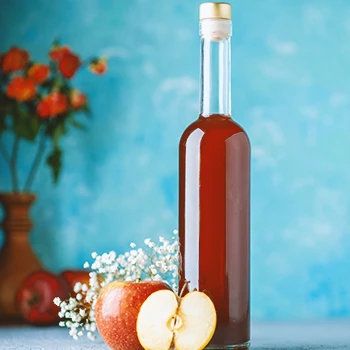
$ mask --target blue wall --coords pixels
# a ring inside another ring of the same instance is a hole
[[[199,1],[171,0],[98,0],[75,1],[18,0],[0,2],[0,51],[5,51],[14,43],[31,51],[37,60],[46,60],[46,52],[53,39],[58,36],[83,56],[102,54],[110,57],[108,74],[99,78],[83,71],[74,78],[75,84],[89,94],[94,117],[86,134],[75,130],[64,141],[64,173],[58,186],[53,188],[47,168],[43,168],[34,186],[39,198],[32,212],[36,225],[31,237],[34,248],[48,268],[57,271],[67,267],[80,267],[92,251],[126,250],[131,240],[141,243],[143,239],[169,233],[177,226],[177,143],[183,129],[197,117],[199,45],[197,11]],[[350,136],[350,2],[346,0],[249,0],[232,1],[235,33],[233,39],[233,117],[246,128],[252,140],[252,265],[253,315],[255,319],[269,319],[326,318],[350,316]],[[22,143],[23,154],[21,172],[23,177],[34,147]],[[9,182],[4,163],[0,160],[0,189],[9,189]]]

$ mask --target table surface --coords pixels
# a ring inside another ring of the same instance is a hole
[[[346,321],[341,321],[322,323],[271,323],[253,324],[252,329],[252,350],[350,350],[350,320]],[[85,349],[96,350],[109,349],[100,338],[92,342],[85,338],[74,341],[68,334],[67,330],[54,327],[50,328],[14,327],[2,327],[0,330],[0,350],[80,350]]]

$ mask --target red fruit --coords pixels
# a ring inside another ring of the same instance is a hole
[[[27,101],[33,99],[36,95],[36,86],[33,80],[29,78],[24,78],[20,76],[15,76],[9,83],[6,89],[6,94],[8,97],[16,99],[18,101],[22,102]]]
[[[64,77],[68,79],[72,78],[75,73],[80,66],[81,66],[81,62],[78,56],[72,53],[66,53],[60,60],[58,63],[58,68],[61,73]]]
[[[53,298],[58,297],[62,300],[68,299],[69,295],[67,285],[63,278],[52,273],[44,271],[41,271],[34,273],[26,280],[21,285],[17,295],[16,303],[19,311],[23,318],[32,324],[45,326],[54,324],[59,322],[58,312],[61,309],[53,303]]]
[[[136,328],[136,323],[140,308],[147,298],[153,293],[159,290],[170,289],[166,283],[158,281],[130,282],[122,282],[118,281],[109,284],[103,288],[97,300],[95,312],[96,324],[100,334],[103,339],[110,348],[114,350],[136,350],[143,349],[138,339]]]
[[[85,270],[65,270],[60,274],[65,280],[69,286],[70,295],[74,297],[77,294],[74,292],[74,288],[75,284],[79,282],[88,286],[89,286],[89,279],[90,281],[89,271]]]
[[[100,75],[105,73],[107,69],[107,59],[105,58],[101,58],[95,60],[90,63],[89,68],[94,74]]]
[[[2,56],[1,64],[1,68],[4,72],[9,74],[10,73],[24,69],[27,65],[29,61],[29,54],[28,52],[17,47],[12,47],[7,53]]]
[[[31,66],[27,73],[28,77],[35,81],[35,83],[40,84],[44,82],[48,77],[50,73],[50,69],[48,65],[44,64],[35,64]]]
[[[86,105],[87,101],[87,97],[80,91],[76,89],[73,89],[70,94],[70,102],[72,106],[74,109],[78,109]]]
[[[67,111],[69,106],[67,97],[61,93],[57,91],[55,91],[44,97],[39,103],[37,107],[37,113],[39,117],[43,119],[55,117],[58,115],[63,113]]]
[[[58,62],[62,59],[64,55],[71,52],[70,48],[68,46],[64,46],[54,45],[49,53],[49,57],[54,61]]]

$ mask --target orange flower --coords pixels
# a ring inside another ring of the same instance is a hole
[[[96,74],[100,75],[105,73],[107,69],[107,59],[105,58],[101,58],[92,61],[89,66],[89,69],[95,74]]]
[[[66,54],[71,52],[70,48],[68,46],[64,46],[54,45],[50,51],[49,54],[50,59],[54,61],[59,62]]]
[[[68,107],[68,101],[67,97],[63,94],[59,92],[56,91],[51,93],[43,98],[39,103],[37,107],[37,113],[41,118],[45,119],[54,117],[67,111]]]
[[[16,47],[12,47],[3,57],[2,59],[1,66],[2,70],[6,73],[11,73],[20,70],[24,69],[27,65],[29,61],[29,53],[26,51]]]
[[[70,96],[70,102],[72,106],[74,109],[78,109],[86,105],[87,101],[87,97],[80,91],[76,89],[75,89],[71,91]]]
[[[34,98],[36,94],[36,86],[33,80],[29,78],[25,78],[18,76],[12,79],[9,83],[6,90],[6,93],[8,97],[16,99],[18,101],[22,102],[30,100]]]
[[[72,53],[66,53],[58,63],[58,66],[59,70],[64,77],[68,79],[72,78],[75,73],[80,66],[81,62],[78,56]]]
[[[50,69],[48,65],[44,64],[33,64],[28,71],[27,75],[32,79],[38,84],[40,84],[44,82],[48,77],[50,72]]]

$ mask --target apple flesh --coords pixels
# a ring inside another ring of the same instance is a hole
[[[58,323],[59,319],[58,313],[60,308],[53,303],[53,299],[58,296],[62,300],[69,298],[69,289],[67,284],[63,278],[46,271],[39,271],[41,272],[36,272],[31,275],[23,282],[18,291],[16,301],[17,307],[22,317],[27,321],[35,325],[46,326]]]
[[[137,336],[136,327],[137,319],[141,306],[144,302],[151,294],[160,290],[169,290],[168,284],[160,281],[125,282],[117,281],[109,284],[102,289],[96,303],[95,312],[96,325],[102,338],[109,347],[114,350],[138,350],[142,348]]]
[[[137,324],[137,332],[139,340],[144,349],[151,350],[168,350],[172,347],[176,350],[199,350],[204,349],[211,339],[215,331],[217,319],[214,305],[209,297],[204,293],[196,291],[189,293],[183,298],[179,298],[174,292],[167,290],[162,290],[151,294],[141,307],[138,317]]]

